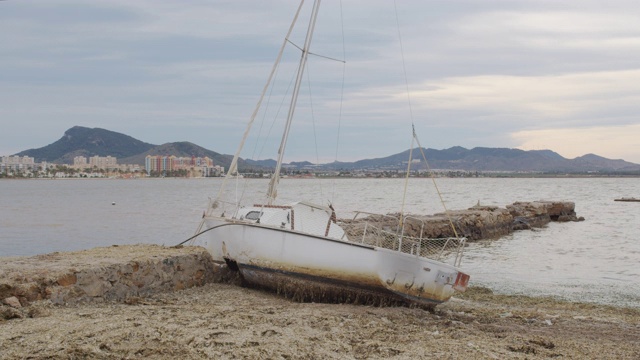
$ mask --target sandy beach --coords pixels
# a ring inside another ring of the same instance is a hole
[[[97,359],[148,358],[297,359],[406,359],[427,358],[450,359],[640,359],[640,310],[564,302],[547,298],[495,295],[488,289],[474,288],[429,312],[421,309],[402,307],[375,307],[339,304],[298,303],[275,294],[240,287],[231,283],[215,283],[180,291],[156,294],[145,298],[130,298],[124,302],[108,302],[61,306],[38,300],[22,310],[23,318],[0,321],[0,359],[45,358],[88,358]]]

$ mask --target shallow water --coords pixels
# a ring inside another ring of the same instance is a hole
[[[640,229],[640,203],[613,202],[614,198],[629,196],[640,197],[640,179],[602,178],[506,179],[480,178],[476,179],[438,179],[437,184],[449,209],[465,209],[476,204],[505,206],[516,201],[555,200],[575,201],[577,215],[585,217],[587,221],[575,223],[553,223],[545,228],[532,231],[520,231],[495,241],[485,241],[469,244],[461,267],[471,275],[471,284],[491,287],[495,292],[557,296],[573,300],[640,307],[640,241],[637,237]],[[154,179],[145,180],[0,180],[0,256],[31,255],[60,251],[70,251],[117,244],[148,243],[174,245],[194,234],[210,196],[215,196],[222,179]],[[356,209],[380,213],[400,211],[404,179],[356,179],[320,180],[282,179],[279,191],[280,199],[304,199],[327,204],[329,198],[340,216]],[[430,179],[411,179],[405,212],[420,214],[430,214],[444,210]],[[268,180],[244,180],[249,186],[249,194],[265,192]]]

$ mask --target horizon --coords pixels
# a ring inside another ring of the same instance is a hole
[[[591,155],[602,157],[608,160],[621,160],[632,164],[639,165],[639,164],[623,159],[616,159],[608,158],[599,154],[591,153],[584,154],[573,158],[567,158],[552,150],[548,149],[525,150],[516,148],[477,146],[472,148],[468,148],[460,145],[454,145],[450,147],[440,149],[424,147],[426,150],[445,151],[454,148],[460,148],[471,151],[477,148],[496,149],[519,150],[527,152],[530,151],[550,151],[568,160],[575,160],[575,159]],[[349,161],[337,160],[330,160],[318,162],[314,162],[307,159],[299,160],[293,160],[285,162],[286,164],[304,162],[308,162],[314,165],[324,165],[336,162],[343,163],[353,163],[358,161],[378,159],[400,154],[410,150],[408,147],[407,149],[393,152],[393,153],[377,157],[367,157]],[[147,144],[158,146],[175,143],[186,142],[184,141],[174,141],[158,144],[149,143],[145,141],[131,136],[127,134],[116,132],[108,129],[100,128],[89,128],[92,129],[99,129],[120,134],[121,135],[128,136]],[[186,141],[194,145],[219,154],[227,156],[233,156],[233,154],[220,152],[214,149],[211,149],[196,143]],[[41,147],[23,150],[9,155],[0,154],[0,157],[7,156],[15,156],[16,154],[31,150],[37,150],[50,145],[54,143],[50,143]],[[251,159],[243,158],[244,160],[261,161],[277,161],[273,158]],[[64,135],[55,141],[60,140],[65,137]],[[417,145],[412,148],[415,149],[419,149]],[[82,126],[76,125],[72,127],[84,127]]]
[[[413,122],[424,148],[445,149],[455,146],[544,150],[551,150],[570,160],[590,153],[640,164],[640,126],[636,118],[640,111],[640,67],[635,59],[640,55],[640,4],[631,0],[542,2],[531,0],[484,3],[464,0],[455,4],[411,1],[394,4],[384,1],[357,1],[341,4],[328,0],[321,9],[311,51],[322,56],[346,60],[346,64],[311,55],[284,162],[321,160],[351,162],[367,158],[379,158],[409,147]],[[60,134],[75,124],[111,129],[158,145],[180,139],[226,154],[234,154],[297,6],[285,1],[259,3],[244,1],[209,3],[140,0],[136,2],[61,0],[54,3],[0,1],[1,55],[0,92],[0,154],[13,154],[57,141],[50,134]],[[251,137],[242,158],[274,158],[281,137],[269,133],[264,143]],[[296,48],[287,46],[273,96],[286,94],[289,77],[284,73],[294,68],[300,56]],[[279,100],[273,100],[260,128],[267,133],[280,119]],[[290,41],[301,45],[308,16],[305,7]]]

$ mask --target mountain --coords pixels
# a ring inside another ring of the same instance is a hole
[[[593,154],[588,154],[574,159],[575,162],[579,164],[583,167],[597,167],[614,170],[621,171],[637,171],[639,165],[630,163],[620,159],[614,160],[609,159]]]
[[[245,159],[245,165],[248,167],[264,168],[268,168],[275,169],[276,165],[277,165],[277,161],[272,159],[260,160]],[[239,168],[243,168],[243,167],[239,165]]]
[[[34,157],[37,162],[68,163],[72,164],[75,156],[83,156],[87,157],[96,156],[113,156],[117,158],[121,158],[135,155],[147,151],[156,146],[152,144],[146,143],[129,136],[119,133],[99,128],[89,128],[78,126],[74,126],[66,131],[62,137],[57,141],[42,148],[25,150],[15,155]]]
[[[550,150],[534,150],[526,151],[518,149],[477,147],[472,149],[456,146],[445,150],[425,149],[413,149],[413,160],[421,159],[424,152],[429,164],[429,168],[443,170],[525,172],[566,172],[570,173],[583,172],[640,172],[640,165],[620,160],[609,159],[593,154],[589,154],[569,160]],[[144,164],[146,155],[172,155],[180,157],[209,157],[218,165],[228,168],[234,156],[217,153],[189,142],[175,142],[159,145],[149,144],[123,134],[103,129],[75,126],[65,132],[62,138],[55,142],[42,148],[23,151],[15,155],[34,157],[37,162],[72,163],[75,156],[115,156],[121,164]],[[290,163],[285,167],[292,169],[314,168],[320,170],[340,170],[401,171],[405,169],[409,154],[409,150],[382,158],[366,159],[353,162],[337,162],[315,165],[307,161]],[[238,164],[239,171],[265,170],[275,168],[276,161],[271,159],[263,160],[239,159]],[[426,169],[427,165],[422,161],[413,164],[412,169]]]
[[[146,155],[173,155],[179,157],[210,157],[216,165],[220,165],[228,168],[232,160],[233,155],[223,155],[188,142],[176,142],[157,145],[143,142],[127,135],[99,128],[91,128],[75,126],[66,131],[60,139],[53,143],[41,148],[22,151],[15,155],[34,157],[37,162],[47,161],[53,163],[72,164],[74,157],[79,156],[91,157],[96,156],[115,156],[120,164],[135,164],[144,165]],[[241,168],[252,167],[261,167],[260,163],[247,165],[243,160],[239,160],[237,165]]]
[[[430,169],[447,170],[480,171],[565,172],[587,172],[591,171],[608,172],[623,171],[621,172],[640,171],[640,165],[620,160],[613,160],[591,154],[573,159],[568,159],[550,150],[536,150],[526,151],[518,149],[477,147],[470,150],[459,146],[443,150],[427,149],[423,148]],[[409,150],[383,158],[365,159],[350,163],[326,164],[326,168],[353,170],[363,169],[374,170],[401,170],[406,168],[406,162],[409,157]],[[423,159],[419,149],[413,149],[413,159]],[[411,166],[415,169],[426,169],[427,165],[423,162]]]

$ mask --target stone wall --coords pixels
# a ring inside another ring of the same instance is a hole
[[[533,202],[517,202],[502,208],[495,206],[484,206],[478,205],[465,210],[452,210],[447,213],[441,213],[433,215],[412,215],[405,220],[404,227],[404,234],[413,237],[438,238],[456,237],[451,224],[455,227],[458,236],[465,237],[470,241],[485,239],[494,239],[509,234],[514,231],[542,227],[552,221],[580,221],[585,219],[576,217],[574,202],[535,201]],[[345,228],[349,234],[350,228],[362,221],[366,222],[394,233],[398,223],[399,214],[390,214],[386,216],[371,216],[356,221],[344,220]]]

